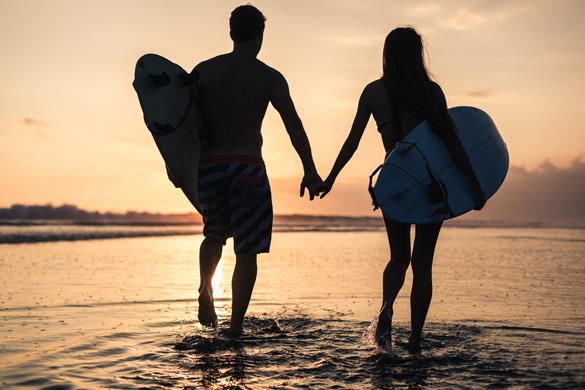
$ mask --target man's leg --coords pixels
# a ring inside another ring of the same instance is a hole
[[[232,311],[231,324],[227,333],[231,336],[239,336],[242,332],[243,320],[249,304],[257,276],[257,254],[250,255],[236,255],[236,264],[232,280]]]
[[[200,248],[200,278],[198,319],[202,325],[211,327],[217,325],[217,316],[214,307],[212,280],[218,264],[221,257],[223,245],[218,239],[211,237],[206,237],[203,241]]]

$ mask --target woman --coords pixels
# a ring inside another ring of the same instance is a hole
[[[376,121],[387,156],[405,135],[423,121],[427,120],[433,132],[443,139],[451,155],[467,176],[472,186],[477,209],[481,209],[485,203],[485,198],[468,157],[459,139],[455,125],[447,110],[446,99],[440,86],[431,79],[425,65],[422,37],[412,27],[400,27],[390,32],[385,40],[383,56],[383,77],[366,85],[360,97],[357,111],[349,134],[328,177],[317,189],[323,198],[331,189],[337,176],[355,152],[371,115]],[[376,330],[376,342],[381,347],[391,351],[391,336],[393,304],[403,284],[408,267],[412,264],[413,280],[411,295],[411,332],[408,345],[412,351],[420,350],[421,334],[432,297],[432,265],[435,247],[443,222],[416,225],[414,245],[411,253],[410,236],[411,225],[384,218],[390,248],[391,258],[383,272],[383,299]]]

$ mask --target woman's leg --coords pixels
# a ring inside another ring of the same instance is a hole
[[[385,218],[386,229],[389,241],[391,258],[384,270],[383,275],[383,300],[376,330],[376,341],[380,346],[385,347],[391,346],[391,336],[393,309],[394,302],[398,294],[404,283],[405,275],[410,262],[410,225],[394,221],[389,220]]]
[[[413,280],[410,303],[411,307],[411,334],[409,340],[409,345],[412,349],[416,350],[420,349],[420,343],[422,331],[430,305],[432,297],[432,266],[435,249],[442,223],[435,224],[424,224],[416,225],[416,230],[411,262],[413,274]]]

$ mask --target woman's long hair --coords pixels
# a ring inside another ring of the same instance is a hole
[[[447,110],[447,106],[442,92],[436,83],[431,80],[425,65],[424,48],[421,35],[412,27],[400,27],[391,31],[386,38],[384,46],[383,61],[383,74],[382,79],[389,95],[392,107],[392,113],[391,130],[396,134],[403,134],[404,130],[400,119],[409,114],[428,121],[432,131],[442,137],[448,133],[456,131],[454,123]]]

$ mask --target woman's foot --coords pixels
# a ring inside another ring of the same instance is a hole
[[[410,353],[417,354],[421,352],[421,341],[420,336],[416,337],[415,338],[412,334],[409,338],[408,345],[407,347]]]
[[[198,310],[198,319],[200,323],[204,326],[211,327],[216,327],[217,323],[217,316],[214,307],[214,301],[212,292],[208,289],[205,288],[200,290],[200,294],[198,300],[199,305]]]
[[[378,319],[375,336],[376,340],[376,344],[381,348],[388,352],[392,351],[392,311],[384,305],[380,312]]]

